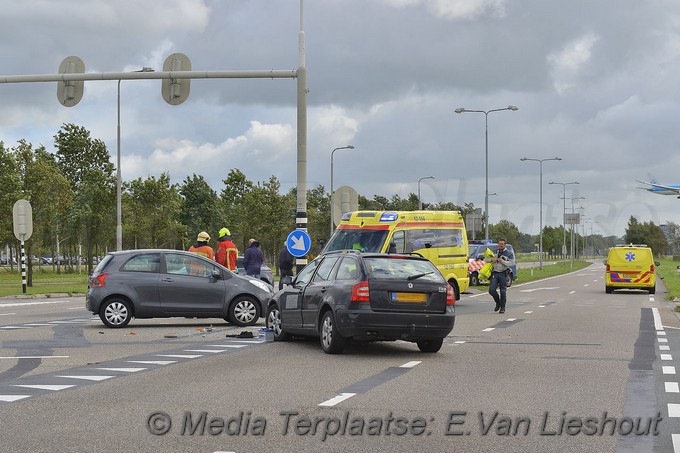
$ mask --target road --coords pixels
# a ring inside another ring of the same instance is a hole
[[[410,452],[414,451],[595,452],[680,451],[680,392],[675,371],[680,348],[680,323],[658,287],[655,297],[635,290],[604,294],[604,265],[597,263],[584,270],[541,281],[512,285],[506,314],[494,313],[490,296],[485,293],[464,294],[457,306],[456,326],[438,354],[421,354],[415,345],[402,342],[353,345],[341,356],[324,355],[316,340],[268,343],[234,337],[245,329],[233,327],[220,320],[171,319],[140,320],[121,330],[108,329],[84,309],[83,298],[0,300],[0,420],[3,430],[0,451],[171,451],[206,452],[315,451]]]

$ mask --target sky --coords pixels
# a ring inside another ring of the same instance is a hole
[[[485,117],[488,121],[488,192],[490,223],[509,220],[525,233],[538,234],[541,226],[561,226],[563,212],[580,212],[584,220],[579,232],[622,236],[631,215],[643,222],[680,223],[680,199],[645,192],[635,180],[655,179],[664,184],[680,184],[680,126],[680,2],[669,0],[570,1],[516,0],[308,0],[304,3],[305,63],[308,74],[307,188],[330,187],[331,151],[350,144],[356,148],[335,151],[333,163],[334,188],[347,185],[366,197],[417,194],[420,178],[421,197],[425,203],[471,203],[483,209],[485,194]],[[0,21],[0,76],[57,73],[61,61],[72,54],[84,60],[86,73],[131,72],[147,67],[160,71],[167,56],[183,52],[190,60],[194,71],[233,70],[296,70],[299,60],[300,0],[25,0],[21,2],[3,0]],[[161,98],[161,80],[125,80],[121,82],[121,169],[124,181],[168,173],[177,184],[194,174],[201,175],[219,194],[229,170],[237,168],[256,184],[276,175],[284,192],[297,185],[297,132],[296,83],[294,79],[193,79],[187,101],[172,107]],[[66,122],[80,125],[105,142],[115,164],[117,121],[117,81],[86,81],[82,101],[68,108],[57,102],[56,83],[0,83],[0,141],[12,148],[21,138],[54,152],[54,136]],[[455,114],[455,108],[486,111],[516,105],[519,110]],[[556,161],[520,161],[524,157]]]

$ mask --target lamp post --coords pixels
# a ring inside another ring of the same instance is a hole
[[[116,189],[116,250],[121,251],[122,249],[122,191],[121,168],[121,133],[120,116],[120,95],[121,79],[118,79],[117,90],[117,138]],[[141,70],[133,71],[131,72],[154,72],[154,69],[147,67],[143,67]]]
[[[332,235],[334,228],[333,201],[333,163],[334,155],[335,151],[342,149],[354,149],[354,145],[346,145],[346,146],[334,148],[331,153],[330,179],[330,234]]]
[[[423,208],[422,204],[421,195],[420,185],[422,180],[429,179],[435,179],[435,177],[433,176],[426,176],[428,177],[423,177],[418,180],[418,194],[419,210],[422,210]]]
[[[563,263],[566,267],[566,226],[565,222],[566,210],[566,185],[574,184],[578,184],[580,183],[575,181],[573,182],[569,182],[565,183],[561,182],[549,182],[549,185],[558,184],[563,186],[563,201],[564,199],[563,206],[563,248],[562,246]]]
[[[549,158],[538,159],[540,158],[530,158],[524,157],[519,160],[524,161],[535,161],[539,162],[539,213],[540,211],[539,218],[539,269],[542,269],[543,254],[542,241],[543,232],[542,229],[542,165],[544,161],[556,161],[563,160],[559,157]]]
[[[571,240],[570,249],[570,262],[573,267],[573,250],[574,244],[573,233],[574,229],[573,224],[571,222],[572,227],[570,236]],[[581,199],[585,199],[585,197],[564,197],[565,201],[567,199],[571,200],[572,208],[571,206],[571,210],[572,218],[574,213],[574,200]],[[573,217],[571,221],[573,222]]]
[[[485,116],[485,210],[484,214],[487,218],[485,224],[485,240],[488,244],[489,234],[488,205],[489,192],[488,183],[488,113],[507,110],[513,111],[517,111],[518,107],[510,104],[508,107],[483,111],[485,110],[473,110],[462,108],[455,109],[455,113],[483,113]]]

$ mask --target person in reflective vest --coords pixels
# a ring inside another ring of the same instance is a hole
[[[197,238],[197,242],[189,248],[189,252],[192,252],[203,256],[214,261],[215,257],[213,248],[208,245],[208,241],[210,241],[210,237],[208,233],[203,231],[198,234]]]
[[[219,237],[217,247],[216,258],[215,258],[218,263],[228,268],[233,272],[238,273],[237,264],[238,250],[235,244],[231,240],[230,230],[226,228],[222,228],[219,232]]]

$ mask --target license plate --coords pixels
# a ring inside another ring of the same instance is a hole
[[[623,274],[623,277],[626,278],[632,279],[633,278],[637,278],[638,276],[638,274]]]
[[[391,293],[391,300],[397,302],[427,302],[427,294],[423,293],[411,293],[398,292],[394,293]]]

